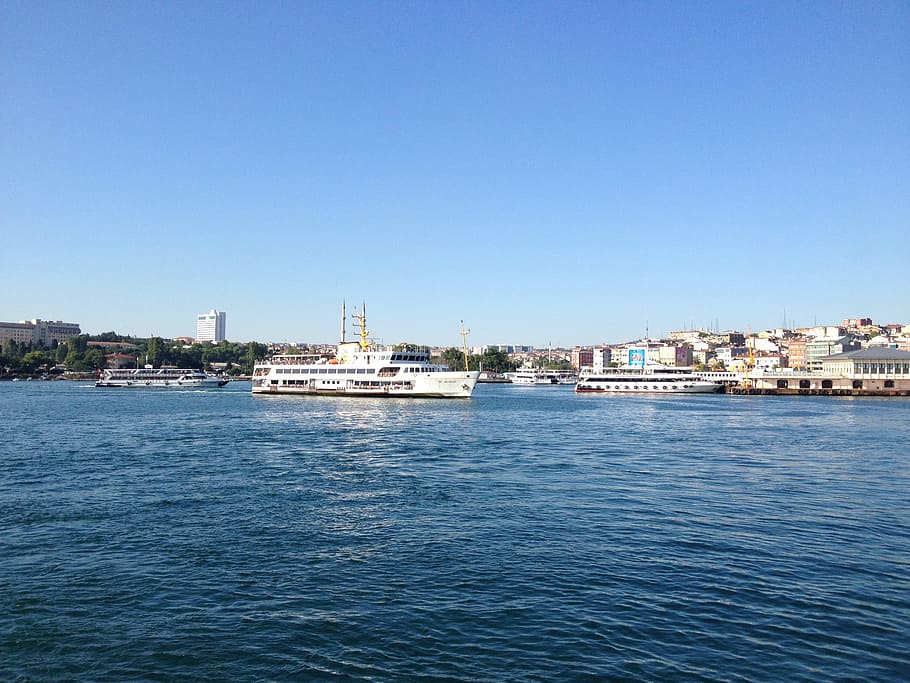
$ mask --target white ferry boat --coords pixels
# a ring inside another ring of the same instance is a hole
[[[229,380],[223,376],[209,375],[197,369],[159,368],[155,369],[148,365],[143,368],[127,369],[105,369],[95,384],[96,387],[203,387],[221,387],[227,384]]]
[[[555,373],[546,371],[540,368],[522,367],[510,373],[506,373],[506,377],[514,384],[525,385],[545,385],[558,384],[559,381]]]
[[[599,373],[589,373],[579,376],[575,389],[575,393],[656,393],[660,394],[681,393],[717,393],[723,388],[721,384],[700,377],[687,368],[677,368],[654,363],[643,366],[628,365],[617,368],[612,368]]]
[[[342,314],[342,336],[335,355],[325,354],[277,355],[255,364],[252,379],[252,393],[257,394],[287,394],[352,396],[467,398],[471,396],[479,375],[479,371],[451,371],[448,366],[432,364],[428,350],[396,350],[378,345],[368,338],[365,312],[352,315],[359,323],[359,341],[345,342],[345,319],[344,308]]]

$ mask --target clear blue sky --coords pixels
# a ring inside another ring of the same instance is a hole
[[[870,316],[877,322],[910,322],[910,3],[890,2],[46,2],[4,0],[0,10],[0,321],[38,317],[78,322],[89,333],[194,335],[195,315],[213,308],[226,311],[229,339],[336,341],[340,303],[366,300],[371,330],[385,341],[459,345],[459,319],[472,329],[469,343],[584,344],[621,341],[689,327],[753,328],[838,322],[845,317]]]

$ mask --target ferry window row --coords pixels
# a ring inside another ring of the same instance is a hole
[[[375,374],[376,370],[372,368],[315,368],[311,369],[291,368],[276,368],[275,372],[278,374]]]
[[[276,374],[376,374],[376,368],[314,368],[310,369],[292,368],[275,368]],[[435,366],[422,366],[420,367],[405,367],[404,371],[409,373],[432,372],[436,372],[442,369]],[[399,368],[395,368],[396,373]]]
[[[591,377],[584,380],[587,382],[600,382],[605,383],[616,382],[631,383],[635,382],[640,383],[647,381],[665,383],[669,382],[672,383],[691,381],[689,377],[657,377],[650,379],[644,380],[640,377]]]

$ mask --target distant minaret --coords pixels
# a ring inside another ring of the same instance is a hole
[[[341,319],[341,330],[340,341],[343,345],[346,341],[346,302],[343,300]]]

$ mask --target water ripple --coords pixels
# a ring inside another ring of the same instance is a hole
[[[480,386],[471,402],[253,397],[240,385],[213,392],[107,392],[69,383],[7,383],[0,386],[0,673],[3,680],[288,680],[443,680],[450,681],[903,679],[910,666],[905,643],[910,642],[910,404],[900,401],[733,397],[580,397],[560,386],[529,391],[507,386]]]

